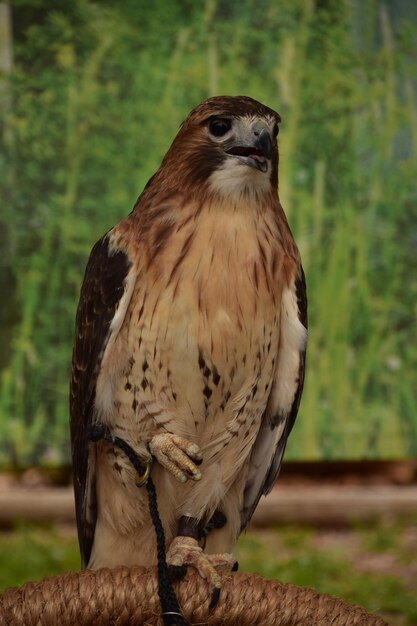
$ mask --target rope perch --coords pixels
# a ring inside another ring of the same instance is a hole
[[[0,598],[0,625],[9,626],[95,626],[161,626],[160,610],[157,581],[155,570],[119,567],[113,570],[105,569],[66,574],[48,578],[36,583],[27,583],[23,587],[8,589]],[[361,607],[347,604],[337,598],[319,594],[313,590],[262,578],[258,575],[224,574],[220,602],[212,612],[208,610],[211,595],[211,591],[202,579],[194,572],[190,572],[176,587],[179,603],[186,619],[193,625],[204,626],[358,626],[387,626],[382,618],[369,614]]]

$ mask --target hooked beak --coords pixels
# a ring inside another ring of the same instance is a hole
[[[261,132],[257,140],[264,157],[269,160],[272,158],[272,154],[273,148],[271,137],[269,132],[265,127]]]
[[[256,124],[253,129],[255,137],[251,145],[239,145],[227,150],[227,154],[239,157],[242,161],[260,171],[265,173],[268,169],[268,161],[272,159],[273,147],[271,136],[269,130],[263,126],[261,131]]]

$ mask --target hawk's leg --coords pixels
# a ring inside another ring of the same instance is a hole
[[[232,555],[227,553],[221,554],[205,554],[198,541],[199,532],[197,520],[191,517],[183,516],[179,522],[178,534],[171,543],[166,558],[168,565],[177,566],[191,566],[195,568],[201,577],[208,581],[213,590],[212,599],[210,605],[211,608],[215,606],[219,598],[221,583],[221,578],[216,568],[221,567],[230,570],[236,569],[236,560]]]
[[[180,482],[185,483],[189,477],[196,481],[201,480],[201,473],[197,466],[201,464],[202,460],[202,454],[200,449],[197,444],[193,443],[188,440],[176,435],[166,433],[154,435],[149,444],[150,451],[157,461]]]

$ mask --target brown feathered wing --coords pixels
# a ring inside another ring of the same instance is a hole
[[[252,516],[261,496],[269,493],[273,486],[279,473],[288,437],[293,427],[298,411],[304,384],[304,378],[306,346],[304,341],[298,351],[298,365],[295,376],[291,379],[291,371],[287,372],[284,358],[282,367],[278,367],[267,408],[264,415],[262,424],[252,451],[241,516],[241,528],[244,529]],[[307,301],[305,277],[301,266],[292,287],[293,309],[293,318],[297,315],[297,319],[291,319],[291,312],[281,309],[281,326],[279,351],[285,356],[287,351],[296,348],[288,345],[291,341],[297,321],[307,330]],[[287,386],[292,394],[292,400],[289,409],[280,404],[281,395],[278,390],[282,385]]]
[[[91,253],[84,277],[76,319],[76,331],[72,362],[72,372],[70,384],[70,404],[73,474],[78,534],[83,566],[87,566],[91,552],[97,513],[95,486],[94,446],[89,445],[89,433],[93,419],[96,383],[103,355],[111,333],[111,324],[119,303],[125,292],[130,263],[125,253],[113,247],[108,233],[94,245]]]

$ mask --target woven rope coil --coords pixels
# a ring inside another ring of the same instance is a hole
[[[155,573],[136,568],[119,567],[113,570],[106,569],[65,574],[60,576],[47,578],[37,583],[27,583],[22,587],[7,590],[0,598],[0,626],[145,626],[162,626]],[[181,608],[190,624],[201,626],[229,625],[250,626],[386,626],[382,618],[369,614],[361,607],[350,605],[330,596],[319,594],[313,590],[268,580],[256,575],[234,574],[224,575],[221,597],[216,609],[209,612],[210,590],[197,574],[190,572],[176,587]]]

